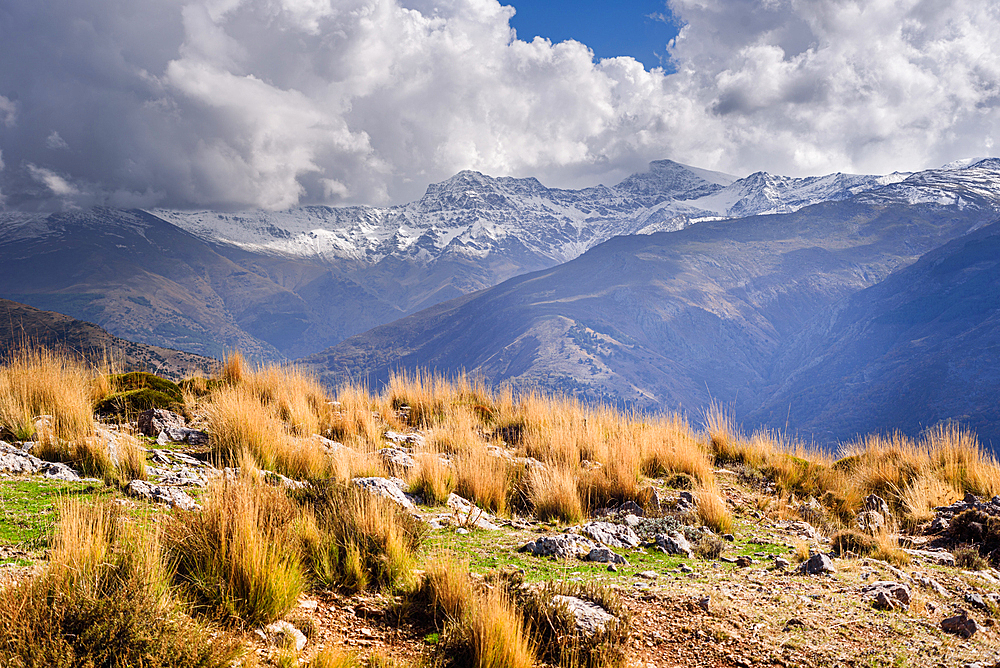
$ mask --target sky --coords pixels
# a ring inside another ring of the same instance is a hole
[[[417,199],[428,186],[467,168],[496,176],[534,176],[550,187],[610,185],[662,158],[742,176],[760,170],[795,176],[835,172],[880,173],[930,168],[964,157],[994,155],[1000,112],[1000,3],[971,0],[668,0],[658,3],[554,3],[487,0],[5,0],[0,5],[0,205],[9,209],[50,210],[100,205],[197,209],[283,208],[311,204],[393,204]]]

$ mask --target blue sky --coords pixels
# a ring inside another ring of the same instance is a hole
[[[665,45],[677,35],[680,25],[671,15],[663,0],[634,0],[623,2],[609,2],[605,0],[509,0],[504,4],[511,4],[517,11],[510,24],[515,28],[519,39],[530,41],[535,35],[547,38],[555,43],[570,39],[584,43],[591,48],[598,59],[619,56],[630,56],[643,63],[647,69],[663,66],[670,70]]]

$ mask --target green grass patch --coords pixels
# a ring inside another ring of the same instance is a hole
[[[57,518],[57,510],[60,500],[75,499],[86,501],[95,501],[112,493],[106,486],[95,487],[93,483],[38,480],[0,480],[0,544],[19,546],[27,550],[38,550],[48,546]]]

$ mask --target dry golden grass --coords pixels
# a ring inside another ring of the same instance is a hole
[[[314,438],[298,436],[280,414],[280,405],[264,402],[252,386],[237,384],[222,387],[213,392],[207,410],[209,429],[212,436],[213,451],[222,463],[232,463],[245,453],[249,453],[260,468],[277,471],[293,478],[319,478],[329,474],[330,461],[320,444]]]
[[[409,488],[410,493],[420,495],[428,505],[437,506],[444,505],[455,488],[456,478],[453,467],[441,459],[441,455],[431,452],[418,455],[416,471],[411,478]]]
[[[454,492],[472,501],[478,506],[498,515],[508,515],[511,508],[511,498],[522,471],[515,465],[503,457],[495,456],[484,448],[477,448],[454,460],[456,484]]]
[[[220,668],[231,665],[237,653],[233,644],[222,637],[213,641],[206,630],[177,612],[177,606],[170,596],[169,573],[161,554],[157,531],[141,528],[127,518],[120,507],[111,503],[94,505],[69,502],[60,507],[61,516],[46,571],[16,586],[0,590],[0,664],[15,667],[72,666],[145,666],[149,668]]]
[[[39,436],[52,439],[75,440],[91,434],[95,427],[91,398],[91,384],[94,374],[81,363],[43,348],[24,346],[8,352],[5,363],[0,368],[0,430],[8,432],[16,440],[30,440],[36,433],[35,420],[38,416],[47,415],[52,417]]]
[[[223,620],[254,626],[266,624],[284,615],[294,604],[307,583],[293,530],[298,509],[282,490],[243,480],[215,482],[209,489],[202,512],[177,512],[167,526],[166,540],[184,590],[192,600]]]
[[[577,487],[576,475],[573,471],[562,468],[550,467],[546,468],[534,467],[526,475],[527,491],[527,498],[536,518],[543,520],[555,519],[567,524],[576,524],[584,518],[584,508]]]
[[[717,533],[728,533],[732,530],[733,518],[726,504],[715,486],[700,489],[695,494],[698,516],[702,523]]]
[[[467,623],[472,662],[476,668],[531,668],[535,662],[535,647],[526,633],[523,621],[511,602],[500,589],[493,589],[475,602]]]

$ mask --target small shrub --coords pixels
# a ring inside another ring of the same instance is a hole
[[[629,623],[629,617],[615,591],[601,585],[564,582],[550,582],[526,595],[520,606],[527,620],[529,633],[538,642],[538,652],[541,659],[554,665],[576,668],[612,668],[625,665]],[[574,597],[598,605],[614,617],[603,630],[591,634],[583,633],[577,629],[575,616],[558,597]]]
[[[94,408],[95,412],[102,417],[132,418],[141,412],[152,408],[173,409],[183,402],[183,398],[175,400],[168,394],[149,388],[142,388],[113,393],[97,403]]]
[[[664,479],[664,483],[667,488],[679,490],[693,490],[695,485],[695,480],[691,475],[684,473],[675,473]]]
[[[989,566],[988,560],[984,559],[977,549],[971,546],[962,546],[952,551],[955,559],[956,566],[961,569],[975,571],[987,570]]]
[[[851,552],[860,556],[868,556],[874,554],[878,547],[878,543],[874,537],[856,530],[850,529],[837,532],[831,538],[831,548],[834,553],[842,555]]]
[[[1000,551],[1000,517],[993,516],[975,509],[970,509],[956,515],[949,526],[948,535],[952,542],[976,547],[983,556],[995,562]]]
[[[701,558],[711,560],[718,559],[724,551],[726,546],[726,542],[716,534],[705,534],[694,547],[694,553]]]
[[[218,483],[210,488],[203,511],[177,512],[167,529],[167,545],[176,564],[179,582],[194,602],[225,621],[255,626],[263,625],[280,618],[294,605],[306,582],[297,544],[289,532],[296,514],[296,507],[282,490],[240,480]]]

